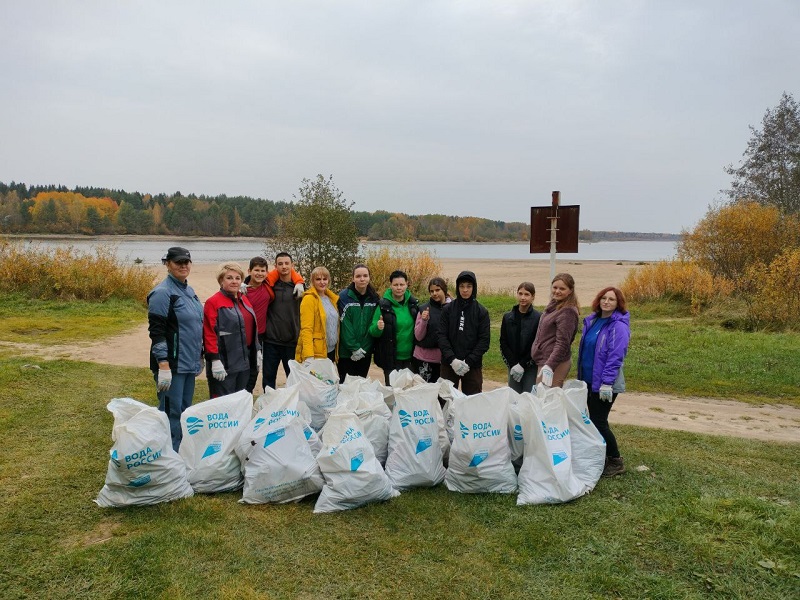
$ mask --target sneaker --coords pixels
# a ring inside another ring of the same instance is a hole
[[[623,460],[621,457],[609,457],[607,459],[605,467],[602,474],[603,477],[612,477],[624,473],[625,471]]]

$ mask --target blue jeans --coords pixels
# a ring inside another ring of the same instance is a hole
[[[157,392],[159,403],[159,409],[167,414],[169,421],[173,448],[177,453],[182,439],[182,432],[180,419],[182,412],[191,406],[195,388],[195,381],[196,375],[192,373],[177,373],[173,372],[171,385],[167,391]],[[156,372],[153,376],[157,383],[158,376]]]
[[[295,359],[296,346],[285,346],[268,342],[265,342],[262,347],[263,353],[263,373],[262,384],[265,389],[267,385],[275,390],[276,384],[276,378],[279,366],[282,362],[285,373],[288,377],[290,371],[288,361]]]

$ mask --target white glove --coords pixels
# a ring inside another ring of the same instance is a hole
[[[294,287],[293,293],[296,299],[302,297],[305,291],[305,288],[303,283],[297,283]]]
[[[463,376],[469,371],[469,367],[466,362],[458,359],[454,359],[451,363],[451,367],[455,373],[459,376]]]
[[[166,391],[170,389],[172,378],[172,373],[170,369],[159,369],[158,373],[157,386],[157,392]]]
[[[552,369],[548,365],[544,365],[541,369],[540,373],[541,375],[541,381],[546,387],[551,387],[553,383],[553,377],[554,373]]]
[[[366,352],[361,348],[359,348],[351,354],[351,361],[357,362],[364,358],[366,356]]]
[[[225,369],[221,360],[212,360],[212,376],[218,381],[222,381],[226,378],[227,374]]]
[[[258,370],[262,370],[263,366],[263,352],[264,351],[260,350],[257,353],[257,362],[256,366]]]
[[[239,292],[241,295],[245,295],[247,291],[248,287],[247,284],[241,282]]]
[[[521,382],[522,378],[524,374],[525,370],[520,364],[516,364],[511,368],[509,372],[512,379],[517,382]]]
[[[599,389],[599,400],[607,402],[611,402],[613,397],[613,389],[611,385],[602,385]]]

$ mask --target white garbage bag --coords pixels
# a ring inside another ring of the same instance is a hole
[[[587,487],[574,475],[572,467],[572,449],[569,424],[565,405],[567,401],[564,392],[561,388],[550,388],[545,391],[540,387],[538,396],[527,393],[520,394],[520,407],[523,436],[525,441],[523,463],[519,473],[519,494],[517,500],[517,505],[567,502],[583,494]]]
[[[360,421],[363,432],[372,444],[376,457],[383,466],[388,454],[389,426],[392,413],[384,401],[384,397],[381,392],[365,386],[354,392],[349,389],[340,392],[337,398],[337,405],[333,412],[348,412],[356,414]]]
[[[314,513],[324,513],[352,509],[371,502],[387,500],[400,494],[393,487],[376,457],[371,444],[361,429],[359,419],[354,413],[331,414],[326,424],[323,434],[323,449],[316,458],[325,480],[325,484],[314,508]]]
[[[446,434],[451,445],[454,438],[454,424],[452,412],[452,404],[455,398],[462,398],[467,396],[464,393],[457,389],[449,379],[441,378],[436,382],[440,385],[439,394],[439,398],[445,402],[442,408],[445,421]]]
[[[513,493],[517,488],[517,478],[512,464],[507,432],[508,428],[509,410],[508,396],[501,390],[453,399],[451,411],[456,429],[454,439],[451,447],[448,467],[445,478],[445,484],[449,490],[465,493],[480,493],[484,492]]]
[[[516,468],[521,467],[524,450],[524,439],[521,422],[520,401],[520,394],[509,388],[502,388],[510,391],[509,398],[509,418],[508,433],[512,462]]]
[[[392,388],[406,389],[426,383],[423,378],[409,369],[392,370],[389,375],[389,381]]]
[[[254,414],[254,418],[264,418],[270,427],[282,419],[299,417],[304,425],[304,433],[313,456],[317,454],[322,446],[320,437],[310,426],[311,419],[310,410],[299,398],[300,385],[294,385],[274,390],[270,388],[257,399],[254,406],[259,410]],[[267,413],[260,415],[265,409],[269,409]]]
[[[441,441],[447,442],[444,426],[444,419],[438,399],[439,384],[433,383],[424,383],[404,390],[395,389],[395,410],[390,423],[389,436],[388,457],[386,461],[386,473],[395,488],[402,491],[413,487],[428,487],[437,485],[444,479],[445,469],[443,465],[444,451],[441,445]]]
[[[249,392],[242,390],[237,392],[198,403],[185,410],[181,417],[183,436],[179,453],[186,463],[188,480],[196,493],[213,493],[239,489],[244,485],[240,462],[235,450],[240,434],[251,419],[253,400]]]
[[[110,401],[106,408],[115,416],[112,431],[112,446],[104,485],[95,501],[101,507],[117,507],[155,504],[193,496],[193,491],[188,482],[184,462],[173,449],[168,416],[158,409],[129,398],[118,398]]]
[[[308,406],[311,414],[311,427],[318,432],[324,425],[331,410],[335,407],[339,389],[339,376],[338,371],[334,363],[327,359],[312,359],[302,364],[292,360],[289,361],[290,372],[287,378],[286,386],[299,385],[300,400]]]
[[[242,465],[244,474],[243,498],[239,502],[248,504],[279,503],[298,501],[308,495],[319,492],[322,488],[324,480],[307,441],[305,431],[310,427],[297,412],[277,417],[269,405],[252,419],[240,436],[236,449],[236,453]]]
[[[385,386],[382,382],[375,380],[351,375],[347,374],[345,378],[344,383],[340,384],[340,392],[343,391],[350,393],[354,393],[360,391],[376,391],[381,393],[388,408],[391,410],[394,405],[394,401],[393,397],[394,391],[393,387]]]
[[[588,390],[586,382],[577,380],[568,380],[563,387],[567,401],[566,407],[570,430],[571,443],[573,452],[572,463],[573,474],[586,486],[586,492],[592,491],[601,477],[605,466],[606,450],[606,444],[603,437],[591,421],[587,404]]]

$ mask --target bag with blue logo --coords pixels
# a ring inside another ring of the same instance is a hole
[[[113,445],[111,449],[105,483],[95,502],[103,508],[155,504],[193,496],[193,491],[187,480],[184,462],[173,449],[168,418],[164,412],[130,398],[118,398],[110,401],[106,407],[114,416],[112,436]]]
[[[276,411],[268,405],[247,426],[240,437],[235,451],[243,467],[244,477],[243,496],[240,502],[248,504],[283,503],[298,501],[308,495],[319,492],[322,488],[324,480],[307,441],[307,432],[312,430],[297,411]]]
[[[452,444],[454,437],[454,423],[452,413],[452,404],[455,398],[462,398],[467,396],[458,389],[454,387],[453,383],[449,380],[441,377],[436,383],[440,386],[439,393],[440,405],[443,401],[442,410],[445,421],[445,430],[450,444]]]
[[[313,456],[318,453],[322,446],[320,437],[310,426],[311,418],[309,409],[299,398],[299,385],[293,385],[275,390],[269,387],[254,403],[254,417],[265,409],[269,409],[269,421],[276,422],[282,418],[287,418],[295,416],[299,416],[305,425],[304,432]]]
[[[363,388],[353,393],[349,388],[344,390],[340,389],[337,399],[337,405],[333,412],[345,412],[354,413],[359,419],[363,432],[372,444],[376,457],[383,466],[388,454],[389,424],[392,414],[385,402],[381,392]]]
[[[251,419],[253,402],[251,394],[244,390],[195,404],[184,411],[181,418],[183,436],[179,451],[186,464],[188,480],[196,493],[214,493],[240,489],[243,484],[241,464],[235,450],[240,435]]]
[[[424,383],[405,390],[395,389],[395,408],[390,423],[389,434],[388,457],[386,461],[386,473],[395,488],[402,491],[414,487],[428,487],[438,485],[444,479],[445,471],[443,464],[444,452],[441,444],[449,445],[444,429],[444,419],[438,399],[439,383]]]
[[[325,484],[314,508],[314,513],[326,513],[356,508],[371,502],[385,501],[400,494],[393,487],[376,457],[371,444],[364,434],[357,416],[351,413],[333,413],[322,430],[323,448],[316,458],[325,480]]]
[[[575,475],[572,468],[573,451],[571,441],[571,433],[566,408],[566,397],[562,388],[553,388],[545,389],[541,384],[537,388],[537,396],[527,393],[521,394],[519,401],[523,436],[525,441],[523,463],[519,473],[519,494],[517,500],[517,505],[567,502],[585,493],[586,489],[584,485]]]
[[[289,364],[290,372],[287,378],[286,386],[299,385],[300,400],[308,406],[311,414],[311,427],[318,432],[324,425],[330,413],[336,405],[339,388],[339,376],[338,371],[334,363],[327,359],[312,359],[302,363],[290,360]]]
[[[451,409],[454,425],[454,439],[451,446],[448,467],[445,478],[445,484],[449,490],[465,493],[514,493],[517,489],[517,477],[512,464],[508,437],[509,405],[508,396],[501,389],[453,399]]]
[[[587,403],[588,390],[586,382],[575,380],[568,380],[563,387],[567,401],[566,406],[571,436],[571,443],[573,452],[572,465],[574,474],[586,487],[586,492],[591,491],[596,485],[602,474],[605,465],[606,449],[605,440],[590,419]]]

